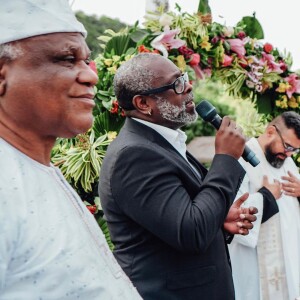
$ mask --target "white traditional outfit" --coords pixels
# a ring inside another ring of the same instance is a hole
[[[89,300],[96,299],[115,300],[126,299],[142,299],[116,261],[107,244],[105,238],[93,216],[85,206],[82,201],[66,181],[59,169],[52,166],[48,167],[31,159],[0,138],[0,300],[7,300],[68,299],[72,300],[77,299]]]
[[[106,242],[105,238],[92,214],[88,210],[57,168],[40,164],[22,153],[0,138],[0,300],[51,300],[78,299],[87,300],[100,299],[107,300],[142,299],[115,259]],[[0,17],[0,45],[40,35],[62,32],[80,32],[85,38],[87,34],[83,25],[79,23],[71,9],[67,0],[10,0],[1,2]]]
[[[248,191],[251,194],[245,203],[245,207],[254,206],[258,208],[257,220],[254,223],[254,227],[247,236],[235,235],[229,247],[232,264],[233,276],[236,294],[236,300],[294,300],[300,296],[300,209],[298,199],[284,194],[277,201],[269,191],[264,188],[260,190],[263,179],[263,175],[267,175],[270,182],[275,179],[280,180],[282,176],[288,176],[288,171],[292,172],[295,176],[299,176],[299,171],[295,164],[291,158],[287,158],[281,168],[274,168],[267,161],[264,153],[257,140],[253,137],[247,144],[255,153],[260,162],[255,168],[241,159],[241,163],[246,171],[246,175],[238,193],[237,198]]]

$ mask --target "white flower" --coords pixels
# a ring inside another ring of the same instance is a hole
[[[234,29],[235,28],[231,27],[227,26],[229,27],[224,27],[223,30],[223,32],[226,37],[231,37],[234,33]]]
[[[159,18],[159,22],[163,27],[167,26],[170,26],[172,23],[173,17],[165,13],[166,14],[161,15],[160,20]]]

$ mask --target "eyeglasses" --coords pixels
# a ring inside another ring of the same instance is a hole
[[[282,136],[280,131],[276,126],[277,125],[273,125],[273,127],[275,127],[276,131],[278,134],[281,140],[282,144],[284,148],[285,153],[288,152],[292,152],[299,153],[300,149],[299,148],[295,148],[290,145],[286,144]]]
[[[181,94],[184,92],[186,85],[187,82],[189,82],[189,78],[187,72],[186,72],[179,77],[172,83],[168,85],[163,86],[158,88],[151,89],[142,93],[139,94],[142,95],[146,95],[158,93],[165,91],[169,89],[173,89],[176,94]]]

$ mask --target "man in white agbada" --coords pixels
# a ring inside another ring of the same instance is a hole
[[[300,145],[300,116],[294,112],[285,112],[280,116],[276,117],[267,127],[264,133],[257,138],[252,138],[247,145],[253,150],[260,161],[259,165],[254,168],[247,163],[242,163],[247,173],[237,196],[246,192],[251,193],[245,204],[258,207],[257,220],[254,224],[254,228],[245,236],[235,235],[229,247],[232,263],[233,275],[236,294],[236,300],[296,300],[300,295],[300,209],[299,205],[300,189],[299,171],[291,157],[294,153],[299,151]]]
[[[132,300],[141,298],[132,284],[116,262],[95,219],[63,177],[59,170],[50,164],[50,153],[57,137],[70,137],[90,129],[93,119],[92,115],[94,87],[98,79],[96,74],[89,66],[90,52],[85,42],[86,30],[76,19],[70,8],[67,0],[10,0],[1,2],[0,19],[0,299],[6,300],[69,299],[91,300],[96,299]]]

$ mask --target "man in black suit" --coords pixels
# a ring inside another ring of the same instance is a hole
[[[230,209],[245,172],[238,161],[244,149],[245,141],[240,129],[228,117],[224,117],[221,126],[216,135],[216,155],[208,172],[190,153],[186,152],[185,135],[179,128],[197,118],[192,91],[187,75],[182,73],[170,60],[155,54],[140,54],[122,65],[117,71],[114,81],[115,92],[120,105],[126,113],[126,123],[115,140],[109,147],[101,169],[99,192],[103,208],[115,248],[113,253],[144,299],[153,300],[199,299],[204,300],[234,300],[234,293],[229,256],[227,250],[225,229],[235,233],[247,234],[255,218],[255,209],[245,211],[239,206],[247,198],[246,194]]]

